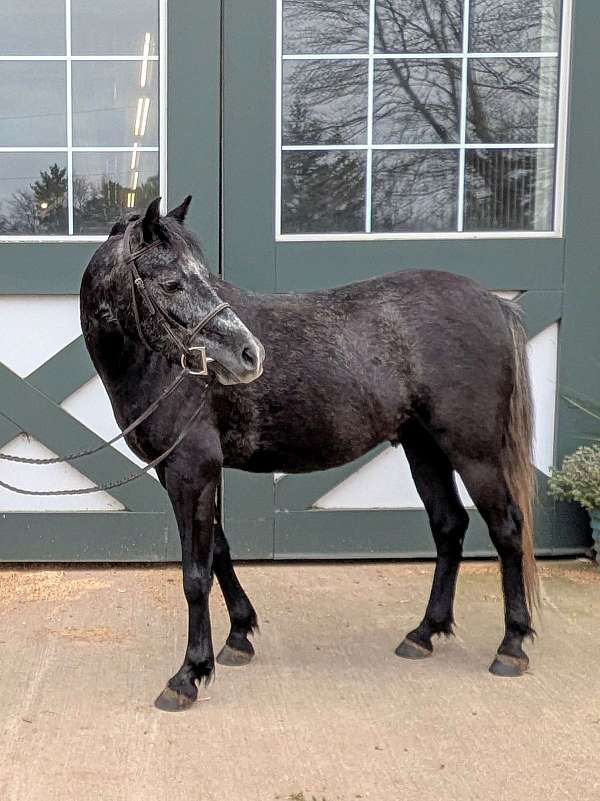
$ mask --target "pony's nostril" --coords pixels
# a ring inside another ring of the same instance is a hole
[[[250,347],[246,346],[242,351],[242,360],[244,364],[248,369],[255,370],[258,365],[258,355],[256,351]]]

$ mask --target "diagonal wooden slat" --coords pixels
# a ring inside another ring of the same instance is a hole
[[[33,386],[58,403],[62,403],[71,394],[96,375],[95,369],[86,348],[83,336],[82,335],[58,352],[26,378],[27,383]]]
[[[80,336],[57,353],[24,380],[25,385],[30,385],[58,404],[64,400],[81,386],[97,374],[87,351],[83,337]],[[139,490],[148,498],[143,511],[156,507],[156,495],[162,496],[162,491],[151,477],[145,476],[135,480]],[[113,477],[119,477],[139,468],[137,464],[130,460],[123,454],[119,454],[119,465],[115,463]],[[0,424],[0,448],[21,431],[15,426],[5,427]],[[79,469],[84,462],[77,462],[74,466]],[[116,491],[112,489],[111,494],[117,497]],[[124,469],[122,459],[126,460]]]
[[[0,363],[0,396],[2,400],[2,408],[6,416],[15,422],[57,454],[71,452],[102,444],[103,440],[66,412],[57,404],[37,389],[21,379],[4,365]],[[121,488],[110,489],[110,493],[132,511],[163,511],[166,507],[166,497],[153,479],[145,476]],[[123,476],[136,469],[131,461],[111,447],[96,455],[78,460],[74,466],[94,482],[101,483]]]

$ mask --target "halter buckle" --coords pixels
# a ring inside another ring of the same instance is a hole
[[[183,369],[188,371],[192,375],[200,375],[204,376],[208,375],[208,360],[213,361],[206,356],[206,348],[203,346],[192,346],[188,348],[188,353],[181,353],[181,365]],[[194,351],[199,352],[202,366],[200,370],[194,370],[188,367],[187,362],[187,355]]]

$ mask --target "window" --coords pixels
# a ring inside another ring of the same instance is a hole
[[[548,236],[560,232],[564,135],[564,101],[558,88],[565,85],[568,37],[563,31],[561,0],[287,0],[279,0],[276,229],[278,239],[382,237]],[[565,8],[565,27],[570,8]]]
[[[56,0],[4,0],[0,6],[0,236],[4,239],[72,237],[95,238],[105,236],[115,219],[130,210],[140,210],[159,193],[161,165],[159,146],[161,127],[159,97],[159,0]]]

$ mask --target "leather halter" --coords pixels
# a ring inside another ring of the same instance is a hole
[[[130,266],[129,274],[132,302],[136,327],[141,340],[148,349],[152,349],[142,329],[136,291],[139,291],[150,316],[158,315],[160,324],[165,332],[181,353],[181,366],[194,375],[208,375],[208,362],[214,360],[206,355],[206,347],[192,344],[196,335],[205,328],[210,321],[231,305],[226,302],[221,302],[190,329],[180,323],[169,314],[148,291],[140,274],[136,263],[138,259],[161,244],[161,240],[158,239],[134,252],[131,249],[131,233],[136,222],[132,221],[127,226],[124,233],[123,241],[125,253],[125,263]],[[200,356],[202,366],[200,370],[191,370],[187,365],[187,358],[195,353]]]

